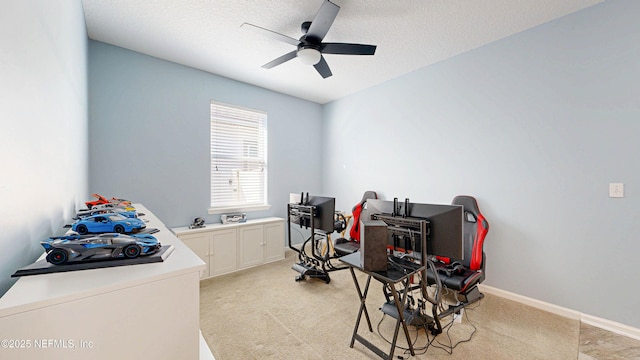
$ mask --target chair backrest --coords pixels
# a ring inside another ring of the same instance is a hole
[[[489,224],[480,211],[476,200],[473,196],[461,195],[455,197],[452,202],[453,205],[462,205],[464,212],[463,234],[464,238],[464,258],[461,262],[464,266],[472,270],[484,269],[484,256],[483,247],[484,241],[489,229]]]
[[[353,207],[352,212],[353,217],[352,222],[352,226],[350,230],[350,236],[351,240],[358,242],[360,241],[360,220],[359,222],[361,212],[367,200],[372,199],[377,199],[378,197],[376,192],[372,191],[366,191],[363,196],[361,201]]]

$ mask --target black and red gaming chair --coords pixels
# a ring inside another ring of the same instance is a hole
[[[361,201],[353,207],[352,212],[353,217],[352,220],[352,224],[349,235],[351,239],[339,238],[335,240],[334,249],[337,255],[342,256],[357,252],[360,248],[360,215],[368,199],[377,199],[378,197],[376,192],[372,191],[366,191],[363,196]]]
[[[435,254],[438,261],[435,263],[438,277],[440,278],[442,285],[450,289],[457,291],[460,296],[459,301],[466,304],[474,302],[482,297],[477,285],[485,280],[485,267],[486,257],[483,249],[484,241],[489,229],[489,225],[487,221],[480,211],[475,197],[462,195],[454,198],[452,202],[453,205],[462,205],[464,214],[463,227],[464,259],[452,259],[439,256]],[[433,272],[429,270],[427,273],[431,284],[435,282],[435,278]]]

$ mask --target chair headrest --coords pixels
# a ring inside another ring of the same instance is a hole
[[[362,206],[367,200],[372,199],[377,199],[378,197],[376,192],[372,191],[365,191],[365,192],[360,203]]]
[[[480,212],[476,199],[474,197],[466,195],[459,195],[454,198],[452,202],[452,205],[462,205],[465,211],[469,212],[477,216]]]

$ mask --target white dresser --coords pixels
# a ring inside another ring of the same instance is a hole
[[[158,233],[152,234],[164,245],[173,245],[173,252],[162,262],[28,276],[22,277],[0,299],[0,358],[5,359],[157,359],[213,359],[199,331],[199,283],[200,273],[205,267],[204,262],[179,240],[150,211],[140,204],[134,204],[138,211],[146,214],[142,218],[148,220],[147,227],[160,229]]]

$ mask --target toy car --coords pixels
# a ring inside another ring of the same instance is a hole
[[[132,235],[128,235],[113,233],[88,236],[74,235],[50,238],[41,243],[47,253],[46,260],[50,263],[56,265],[60,265],[70,262],[76,262],[117,259],[120,258],[134,258],[155,253],[162,247],[156,238],[148,234]]]
[[[132,202],[129,200],[118,198],[113,197],[110,201],[111,203],[119,205],[125,207],[130,207],[132,206]]]
[[[93,210],[112,209],[119,209],[127,211],[135,211],[135,207],[126,205],[118,204],[109,203],[105,204],[102,204],[94,205],[88,210]]]
[[[131,201],[124,199],[115,198],[115,197],[110,200],[103,196],[99,194],[91,194],[97,200],[84,202],[88,209],[94,209],[104,207],[120,207],[130,211],[136,210],[132,205]]]
[[[138,216],[137,211],[129,211],[119,207],[115,207],[111,208],[107,206],[106,208],[90,209],[79,210],[76,215],[75,220],[77,220],[89,216],[99,214],[103,214],[116,213],[128,218],[137,218]]]
[[[89,201],[85,202],[85,204],[90,210],[93,206],[97,205],[102,204],[108,204],[111,202],[103,196],[99,194],[93,194],[91,195],[97,199],[93,201]]]
[[[77,232],[82,235],[89,233],[106,233],[110,232],[121,233],[129,233],[143,229],[147,226],[144,221],[138,218],[128,218],[122,215],[115,213],[110,213],[108,214],[97,214],[88,216],[76,221],[71,227],[72,230]]]

